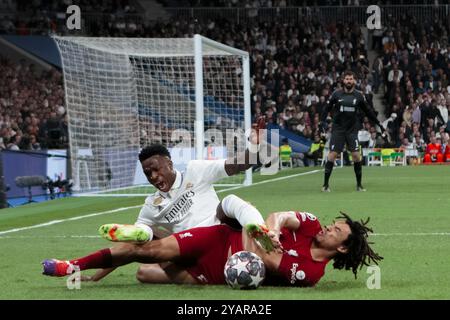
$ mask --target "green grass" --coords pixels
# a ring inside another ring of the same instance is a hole
[[[139,211],[138,208],[16,232],[0,236],[0,267],[1,299],[224,299],[450,299],[450,235],[450,166],[428,166],[426,167],[364,168],[364,185],[368,191],[364,193],[355,192],[354,171],[351,167],[335,170],[331,179],[332,193],[320,193],[323,176],[322,172],[305,175],[220,193],[220,197],[233,193],[239,195],[259,208],[264,215],[281,210],[300,210],[309,211],[317,215],[323,224],[329,224],[341,209],[355,218],[371,217],[371,225],[377,234],[370,238],[375,242],[374,248],[385,258],[380,265],[381,271],[381,290],[367,290],[366,283],[368,276],[364,267],[355,281],[351,271],[337,271],[328,266],[326,274],[314,289],[262,287],[254,291],[234,291],[223,286],[142,285],[136,281],[135,274],[138,264],[132,264],[117,270],[99,283],[82,283],[81,290],[67,290],[65,279],[42,277],[40,263],[44,258],[55,257],[63,259],[82,256],[90,252],[111,245],[100,238],[78,236],[95,236],[99,225],[110,222],[133,223]],[[76,198],[64,199],[0,211],[0,231],[66,218],[141,204],[143,197],[127,198]],[[281,175],[304,172],[308,169],[284,170]],[[275,178],[271,176],[261,177],[256,176],[255,181]]]

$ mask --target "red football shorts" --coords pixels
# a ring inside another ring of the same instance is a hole
[[[231,247],[231,254],[243,250],[242,239],[242,231],[233,229],[224,224],[215,226],[194,228],[181,232],[173,234],[178,242],[180,250],[180,257],[182,262],[186,262],[190,261],[193,263],[182,263],[182,265],[187,266],[186,269],[198,282],[205,284],[225,284],[224,271],[224,267],[228,257],[229,250]]]

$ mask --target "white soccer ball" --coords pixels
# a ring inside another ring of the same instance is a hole
[[[265,266],[261,258],[257,255],[248,251],[240,251],[230,256],[227,261],[224,268],[224,274],[227,284],[234,289],[255,289],[259,287],[265,278],[266,272]]]

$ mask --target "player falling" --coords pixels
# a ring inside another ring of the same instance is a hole
[[[153,265],[155,269],[148,273],[147,283],[206,284],[225,284],[223,268],[229,256],[239,251],[250,251],[260,256],[266,267],[267,272],[266,284],[275,285],[314,286],[324,275],[326,266],[332,259],[334,269],[352,270],[356,277],[358,269],[373,262],[378,263],[382,258],[372,250],[368,241],[368,233],[373,231],[367,226],[368,221],[355,221],[345,214],[330,226],[322,227],[316,217],[310,213],[289,211],[273,213],[265,222],[270,231],[249,223],[241,232],[225,224],[208,227],[195,228],[176,233],[168,237],[139,244],[125,243],[121,246],[101,250],[84,257],[67,261],[48,259],[43,262],[43,274],[60,277],[69,275],[77,269],[81,270],[116,267],[133,262],[149,263],[160,263],[172,260],[171,268],[162,269],[158,264]],[[254,240],[268,237],[272,240],[273,248],[265,247]]]

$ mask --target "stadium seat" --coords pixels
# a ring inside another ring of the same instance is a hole
[[[397,150],[399,151],[392,152],[390,155],[390,166],[394,166],[399,165],[405,166],[406,164],[406,159],[405,152],[403,151]]]
[[[406,164],[411,163],[407,160],[411,160],[415,163],[417,163],[420,158],[421,158],[419,154],[418,150],[414,149],[407,149],[404,151],[406,160]]]
[[[279,157],[280,155],[279,168],[281,169],[286,168],[288,167],[293,168],[292,154],[292,148],[289,146],[287,138],[283,141],[283,145],[281,145],[279,151],[280,149]]]
[[[280,160],[279,165],[280,169],[287,168],[293,168],[293,163],[291,154],[286,154],[280,153]]]
[[[381,154],[381,152],[370,152],[368,155],[367,165],[370,166],[378,165],[383,166],[383,160]]]

